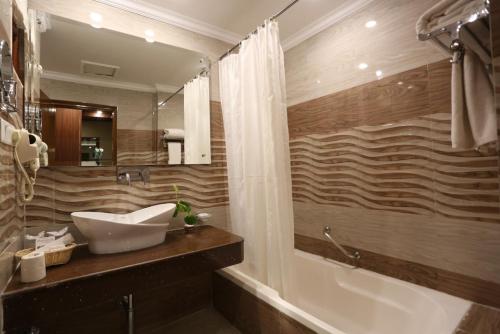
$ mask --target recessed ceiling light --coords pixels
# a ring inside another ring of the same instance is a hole
[[[383,75],[383,71],[381,70],[376,70],[375,74],[376,74],[377,77],[382,77]]]
[[[97,109],[96,114],[97,117],[101,117],[103,114],[104,113],[100,110],[98,110]]]
[[[103,18],[101,14],[93,12],[90,13],[91,26],[98,29],[102,27],[102,24]]]
[[[147,29],[149,30],[145,30],[145,38],[147,42],[151,43],[155,42],[155,34],[153,30]]]
[[[364,70],[368,68],[368,64],[364,63],[360,63],[358,66],[358,67],[360,70]]]
[[[378,23],[374,20],[369,20],[371,21],[367,21],[365,24],[365,27],[368,28],[372,28],[376,26],[377,24]]]
[[[401,85],[403,85],[403,83],[404,82],[400,81],[396,84]]]

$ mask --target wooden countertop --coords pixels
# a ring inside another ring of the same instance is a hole
[[[168,232],[164,243],[156,246],[140,250],[123,253],[104,255],[96,255],[89,252],[88,247],[83,245],[76,248],[69,263],[61,266],[47,268],[47,277],[34,283],[21,283],[20,278],[20,272],[18,269],[3,294],[3,298],[15,297],[16,295],[34,292],[41,289],[54,287],[63,283],[72,283],[84,279],[130,269],[149,264],[158,264],[189,255],[202,252],[207,252],[222,247],[240,244],[242,249],[243,239],[233,234],[211,226],[199,226],[191,233],[187,234],[182,230]],[[241,262],[243,254],[240,259],[234,259],[236,263]]]

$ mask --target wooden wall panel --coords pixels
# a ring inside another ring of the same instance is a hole
[[[214,272],[213,279],[213,301],[215,309],[223,315],[230,323],[244,334],[273,334],[277,333],[290,334],[314,334],[315,332],[293,319],[278,310],[229,280],[220,274]]]
[[[500,333],[500,310],[487,307],[480,305],[475,304],[471,308],[461,322],[457,328],[454,334],[491,334]]]
[[[74,109],[58,108],[55,117],[54,129],[57,133],[55,140],[55,160],[48,162],[55,165],[70,166],[79,166],[81,158],[80,155],[81,133],[82,115],[80,110]]]

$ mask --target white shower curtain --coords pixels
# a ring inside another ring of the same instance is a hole
[[[286,294],[286,279],[292,258],[293,244],[293,213],[291,189],[291,170],[290,165],[283,53],[279,40],[278,26],[276,22],[266,22],[265,27],[259,27],[257,32],[242,43],[239,54],[229,55],[220,62],[219,67],[220,90],[225,132],[230,204],[230,218],[233,231],[245,238],[245,260],[240,266],[243,271],[281,293]]]
[[[210,149],[211,151],[210,134],[210,108],[209,85],[209,77],[200,76],[184,84],[184,164],[210,164],[211,160]]]

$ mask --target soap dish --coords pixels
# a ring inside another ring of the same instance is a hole
[[[70,243],[63,249],[52,251],[45,252],[45,266],[48,267],[58,265],[66,264],[71,258],[72,253],[74,249],[77,245],[74,243]],[[27,248],[29,249],[24,249],[16,252],[15,255],[17,260],[20,260],[22,256],[26,255],[34,251],[34,248]]]

